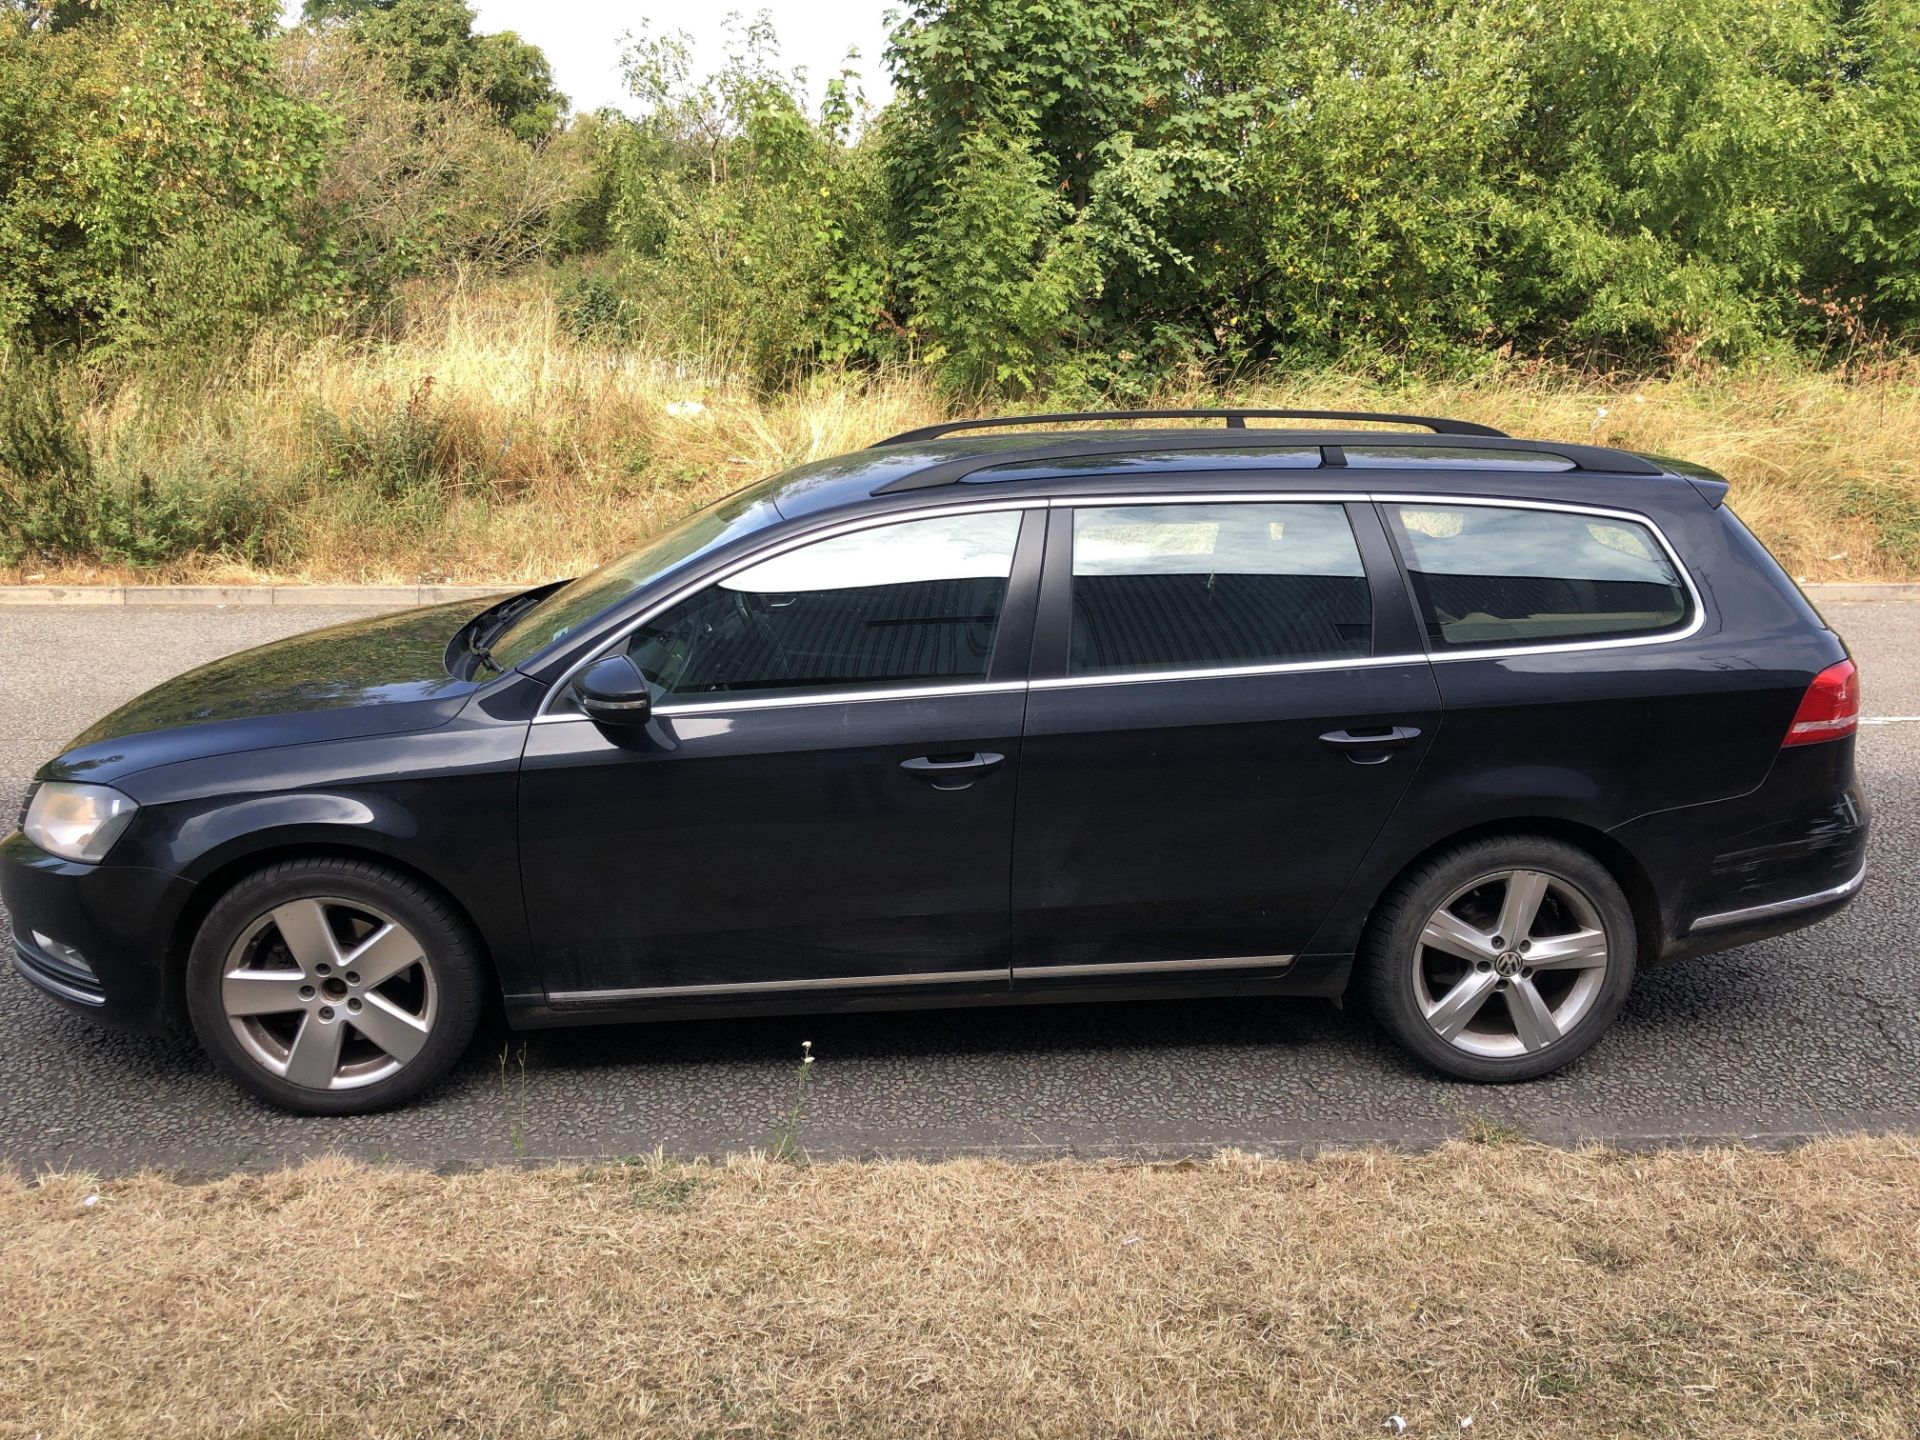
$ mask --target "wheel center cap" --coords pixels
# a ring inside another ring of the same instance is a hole
[[[1495,969],[1502,977],[1511,978],[1519,974],[1523,964],[1523,958],[1517,950],[1504,950],[1494,960]]]

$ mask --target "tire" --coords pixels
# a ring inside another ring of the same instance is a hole
[[[216,1065],[245,1089],[282,1108],[307,1114],[358,1115],[405,1103],[444,1076],[469,1045],[482,1007],[485,973],[471,929],[442,896],[420,882],[367,860],[316,858],[273,864],[241,880],[210,908],[192,945],[186,971],[187,1009],[195,1035]]]
[[[1590,854],[1564,841],[1536,835],[1509,835],[1469,841],[1422,861],[1396,883],[1377,906],[1358,956],[1357,977],[1374,1017],[1407,1051],[1448,1076],[1483,1084],[1530,1080],[1562,1068],[1592,1047],[1616,1017],[1631,987],[1637,938],[1630,904],[1609,870]],[[1518,921],[1527,927],[1520,937],[1500,933]]]

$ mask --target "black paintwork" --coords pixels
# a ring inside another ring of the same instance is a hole
[[[149,1028],[180,1019],[180,967],[200,915],[232,880],[273,858],[319,851],[379,856],[442,887],[482,934],[513,1020],[525,1025],[685,1015],[1174,994],[1339,993],[1373,901],[1415,857],[1467,831],[1546,828],[1587,846],[1614,870],[1636,904],[1647,960],[1740,942],[1813,921],[1836,906],[1690,935],[1695,917],[1819,892],[1859,871],[1868,817],[1853,780],[1853,739],[1782,751],[1779,741],[1810,678],[1846,651],[1726,508],[1722,481],[1694,467],[1620,455],[1613,473],[1534,466],[1476,466],[1433,446],[1408,446],[1405,465],[1342,466],[1342,451],[1399,437],[1244,431],[1214,452],[1184,431],[1130,438],[1008,435],[900,443],[804,467],[739,495],[651,581],[625,593],[617,570],[595,582],[604,610],[566,616],[565,635],[495,673],[482,657],[524,617],[539,636],[544,592],[354,622],[227,658],[162,685],[94,725],[38,776],[112,784],[141,803],[133,824],[98,867],[50,858],[17,833],[0,843],[0,882],[29,979],[60,984],[58,963],[29,939],[36,929],[82,951],[96,968],[99,993],[66,1000],[111,1022]],[[986,689],[884,700],[666,708],[638,725],[591,722],[563,682],[643,613],[770,546],[865,515],[1029,501]],[[1344,498],[1369,579],[1376,664],[1269,674],[1064,685],[1068,511],[1045,501],[1144,493]],[[1392,533],[1370,494],[1525,498],[1614,508],[1651,518],[1682,556],[1703,604],[1702,625],[1685,640],[1429,660]],[[1260,957],[1269,967],[1089,975],[1061,967]],[[1322,738],[1386,731],[1395,743],[1376,749]],[[941,469],[951,482],[875,493]]]

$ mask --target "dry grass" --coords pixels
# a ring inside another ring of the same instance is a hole
[[[395,340],[264,343],[245,365],[181,396],[166,376],[136,380],[99,397],[84,419],[93,446],[128,483],[155,476],[189,486],[229,484],[258,497],[264,539],[249,557],[203,553],[146,573],[84,565],[34,565],[0,579],[435,581],[535,580],[582,571],[709,500],[761,476],[953,414],[950,405],[918,375],[824,376],[771,400],[717,378],[707,366],[569,345],[547,289],[527,283],[423,298]],[[1795,575],[1811,580],[1911,578],[1920,574],[1920,480],[1912,445],[1920,430],[1920,362],[1895,362],[1838,374],[1799,367],[1633,381],[1510,364],[1479,380],[1384,388],[1347,375],[1320,373],[1223,392],[1168,386],[1165,404],[1230,403],[1403,410],[1483,420],[1520,434],[1589,441],[1682,456],[1721,470],[1735,483],[1735,506]],[[396,501],[381,471],[416,443],[429,478]],[[358,452],[338,439],[343,430],[360,436]],[[705,408],[675,415],[690,400]]]
[[[1773,1154],[1731,1150],[1640,1155],[1460,1144],[1418,1158],[1370,1152],[1282,1162],[1240,1157],[1169,1166],[1050,1164],[632,1166],[437,1176],[332,1162],[194,1187],[151,1175],[96,1185],[79,1177],[0,1182],[0,1436],[67,1437],[466,1435],[1133,1436],[1370,1435],[1397,1413],[1417,1435],[1534,1436],[1674,1435],[1913,1438],[1920,1421],[1920,1146],[1861,1138]]]

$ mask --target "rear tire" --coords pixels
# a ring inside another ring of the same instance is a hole
[[[478,944],[467,924],[440,895],[419,881],[372,862],[330,857],[275,863],[239,881],[207,914],[191,948],[186,973],[187,1008],[194,1032],[214,1063],[246,1090],[283,1108],[304,1114],[365,1114],[409,1101],[447,1073],[472,1038],[485,990]]]
[[[1562,1068],[1592,1047],[1616,1017],[1631,987],[1637,939],[1631,907],[1614,877],[1589,852],[1545,836],[1509,835],[1468,841],[1420,862],[1381,899],[1363,942],[1356,973],[1375,1019],[1409,1052],[1449,1076],[1485,1084],[1530,1080]]]

